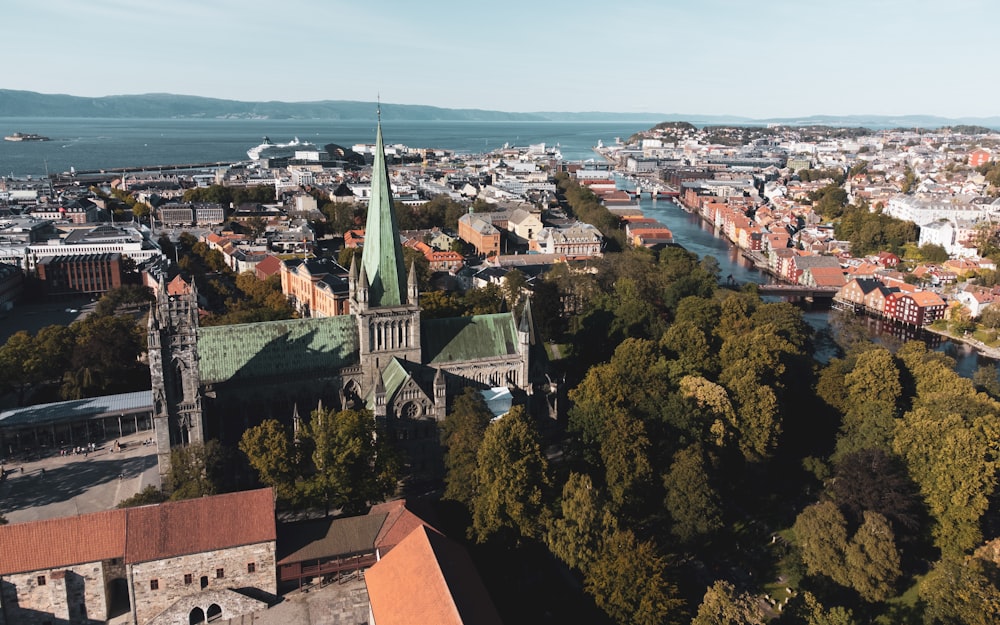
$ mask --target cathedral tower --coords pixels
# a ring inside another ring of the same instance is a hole
[[[193,282],[189,286],[179,275],[167,285],[161,276],[157,299],[150,311],[148,330],[148,356],[151,375],[153,402],[153,415],[161,483],[166,486],[166,476],[169,471],[171,447],[204,441],[204,429],[197,346],[198,315],[197,290]]]
[[[374,389],[383,369],[392,357],[416,363],[421,362],[420,322],[416,274],[412,264],[407,276],[385,158],[381,124],[379,119],[377,133],[364,244],[360,263],[352,262],[349,281],[350,287],[350,307],[358,322],[360,364],[364,373],[363,396]]]

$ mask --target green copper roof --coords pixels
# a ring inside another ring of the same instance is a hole
[[[388,171],[385,160],[381,126],[379,121],[377,134],[372,177],[371,194],[368,209],[362,261],[370,286],[369,305],[373,307],[388,306],[398,306],[406,303],[406,277],[403,256],[392,198]]]
[[[421,335],[423,359],[426,364],[435,364],[505,356],[517,353],[518,339],[513,315],[509,312],[496,314],[465,317],[423,320],[421,324]]]
[[[397,358],[393,357],[380,373],[385,391],[387,401],[391,399],[403,384],[409,379],[411,375]],[[366,404],[369,410],[374,410],[374,388],[366,399]]]
[[[311,372],[335,373],[338,368],[358,363],[359,339],[354,316],[342,315],[333,317],[289,320],[198,328],[199,369],[202,383],[215,383],[236,379],[245,380]]]

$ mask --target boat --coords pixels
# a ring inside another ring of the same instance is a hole
[[[275,158],[290,157],[294,156],[295,151],[302,150],[313,150],[317,149],[315,145],[309,142],[300,141],[298,137],[294,137],[291,142],[280,144],[276,144],[270,141],[269,137],[265,136],[262,143],[247,150],[247,154],[250,159],[255,161],[265,158]]]
[[[17,142],[46,141],[49,141],[51,138],[36,134],[15,132],[11,135],[4,136],[4,140],[8,141]]]

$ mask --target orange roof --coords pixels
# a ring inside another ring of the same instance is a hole
[[[432,525],[410,510],[405,499],[387,502],[373,506],[368,514],[387,513],[387,516],[375,540],[375,546],[383,556],[419,526],[424,526],[434,530]]]
[[[817,286],[843,286],[847,281],[843,271],[838,267],[816,267],[809,270]]]
[[[944,306],[944,302],[936,293],[929,291],[916,291],[907,295],[920,307],[940,306]]]
[[[167,295],[180,295],[190,293],[190,286],[179,274],[167,284]]]
[[[113,510],[91,514],[0,526],[0,575],[48,569],[121,557],[125,551],[125,536],[126,510]]]
[[[388,554],[365,572],[365,579],[374,621],[380,625],[409,625],[416,623],[447,625],[475,624],[480,625],[501,625],[501,620],[467,552],[458,544],[432,530],[420,525],[414,530]]]
[[[125,553],[126,562],[134,563],[275,540],[276,534],[272,490],[267,488],[128,509],[128,536]]]

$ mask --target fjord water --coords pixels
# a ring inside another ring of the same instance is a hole
[[[131,167],[236,161],[247,160],[246,149],[258,145],[266,135],[275,143],[285,143],[296,137],[321,147],[331,142],[346,147],[361,143],[374,143],[376,119],[365,121],[307,120],[151,119],[19,118],[0,118],[0,136],[17,132],[40,134],[52,140],[44,142],[0,142],[0,176],[35,176],[71,170],[83,171]],[[401,144],[414,148],[440,148],[467,154],[488,152],[502,147],[505,143],[518,146],[541,143],[559,146],[566,160],[583,160],[597,157],[592,149],[600,139],[607,143],[650,127],[659,120],[644,122],[483,122],[461,121],[404,121],[382,120],[386,144]]]

